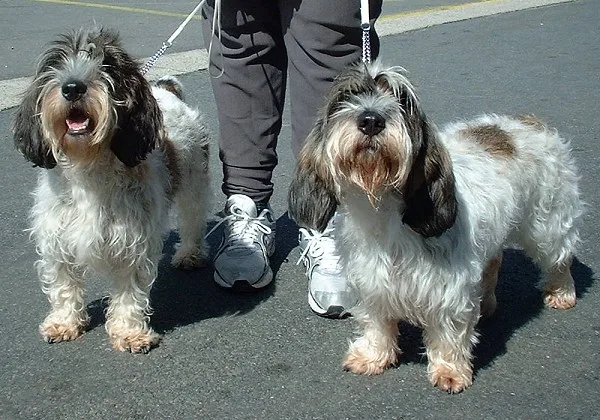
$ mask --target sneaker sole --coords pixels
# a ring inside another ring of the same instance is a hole
[[[309,291],[308,298],[309,306],[314,313],[322,317],[326,318],[337,319],[341,319],[346,318],[352,316],[351,312],[347,311],[343,306],[335,305],[330,306],[326,309],[322,308],[314,299]]]
[[[270,267],[261,280],[255,283],[251,283],[247,280],[243,279],[238,279],[233,282],[233,284],[227,282],[215,271],[213,278],[216,284],[221,287],[226,289],[233,290],[237,292],[252,292],[266,287],[272,282],[273,278],[273,274]]]

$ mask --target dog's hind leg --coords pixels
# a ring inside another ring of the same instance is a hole
[[[187,269],[204,266],[208,259],[208,249],[204,237],[206,226],[207,213],[210,201],[210,179],[208,170],[209,148],[204,131],[200,130],[199,136],[189,143],[187,152],[181,152],[182,156],[188,153],[186,158],[180,160],[181,182],[174,198],[174,202],[178,218],[178,228],[180,240],[172,260],[173,266]]]
[[[545,305],[552,308],[568,309],[576,305],[576,294],[575,285],[570,270],[576,246],[579,240],[577,229],[573,228],[575,214],[579,212],[577,197],[569,197],[571,203],[561,203],[559,207],[553,207],[554,211],[538,216],[537,220],[533,221],[525,228],[521,228],[522,243],[526,252],[542,270],[546,281],[543,287],[544,301]]]
[[[576,306],[576,293],[574,281],[570,271],[573,255],[571,250],[572,248],[567,241],[559,239],[541,242],[543,241],[534,242],[525,247],[525,251],[537,264],[541,269],[545,277],[545,283],[543,286],[543,297],[545,305],[552,308],[563,309],[568,309]],[[552,244],[550,248],[543,247],[548,244]],[[557,247],[556,243],[564,245]]]
[[[503,253],[502,248],[496,255],[489,260],[482,274],[482,291],[481,308],[480,313],[483,318],[489,318],[495,311],[497,304],[495,291],[497,283],[500,268],[502,263]]]
[[[39,328],[40,332],[46,341],[50,343],[72,340],[77,338],[83,334],[89,322],[84,303],[84,288],[81,276],[75,272],[70,264],[63,262],[52,262],[45,258],[36,263],[39,275],[43,285],[43,291],[47,296],[52,309]]]
[[[568,309],[574,307],[576,304],[576,294],[574,282],[570,271],[572,259],[560,264],[555,264],[547,271],[547,280],[544,286],[544,302],[546,306],[558,309]]]
[[[172,259],[172,265],[179,268],[189,269],[204,266],[208,258],[208,248],[205,243],[204,236],[206,225],[207,202],[208,188],[203,185],[199,185],[193,186],[187,185],[182,187],[175,198],[175,205],[177,209],[178,223],[178,229],[180,238],[180,242],[176,247],[176,251]],[[206,179],[200,182],[207,183]]]
[[[541,172],[540,181],[543,187],[533,191],[529,198],[529,209],[523,209],[528,218],[519,227],[519,235],[526,252],[538,265],[546,276],[546,282],[544,286],[544,302],[547,307],[567,309],[576,305],[576,294],[574,282],[570,272],[572,262],[579,239],[576,223],[583,210],[579,195],[577,170],[565,142],[556,139],[554,154]]]
[[[107,313],[106,329],[114,348],[120,351],[129,351],[133,353],[146,353],[160,341],[160,335],[153,331],[149,324],[149,317],[151,310],[149,299],[149,292],[156,273],[152,269],[147,272],[131,270],[130,272],[121,272],[122,277],[117,279],[114,292],[112,293]]]

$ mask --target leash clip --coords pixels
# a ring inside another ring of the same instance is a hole
[[[205,2],[207,0],[201,0],[191,13],[187,17],[173,33],[167,41],[163,42],[162,47],[142,66],[140,70],[144,76],[156,62],[165,52],[169,48],[173,45],[173,42],[193,17],[199,10]]]
[[[369,9],[369,0],[361,0],[361,5],[360,9],[361,13],[361,24],[360,26],[363,32],[362,35],[362,61],[366,64],[371,64],[371,55],[370,34],[371,26],[370,22]]]

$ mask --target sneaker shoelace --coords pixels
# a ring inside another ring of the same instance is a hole
[[[339,271],[339,265],[338,267],[340,257],[336,252],[335,243],[334,239],[331,235],[335,229],[331,228],[326,228],[322,233],[315,230],[310,230],[303,228],[298,229],[302,235],[308,237],[308,242],[297,263],[297,265],[307,257],[312,257],[319,266],[321,270],[328,272],[335,272]],[[309,264],[306,264],[308,269]]]
[[[261,234],[266,235],[271,235],[272,229],[265,223],[270,223],[266,215],[270,213],[270,209],[264,209],[256,218],[250,216],[238,206],[234,204],[230,206],[230,214],[220,220],[205,236],[206,238],[222,224],[231,221],[227,226],[229,230],[227,237],[227,241],[225,246],[231,250],[252,246],[255,242],[259,242],[259,237]]]

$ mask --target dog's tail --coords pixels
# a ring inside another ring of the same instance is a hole
[[[183,85],[176,77],[169,75],[162,77],[156,81],[155,85],[158,87],[168,91],[172,93],[176,96],[182,101],[184,100],[183,89]]]

